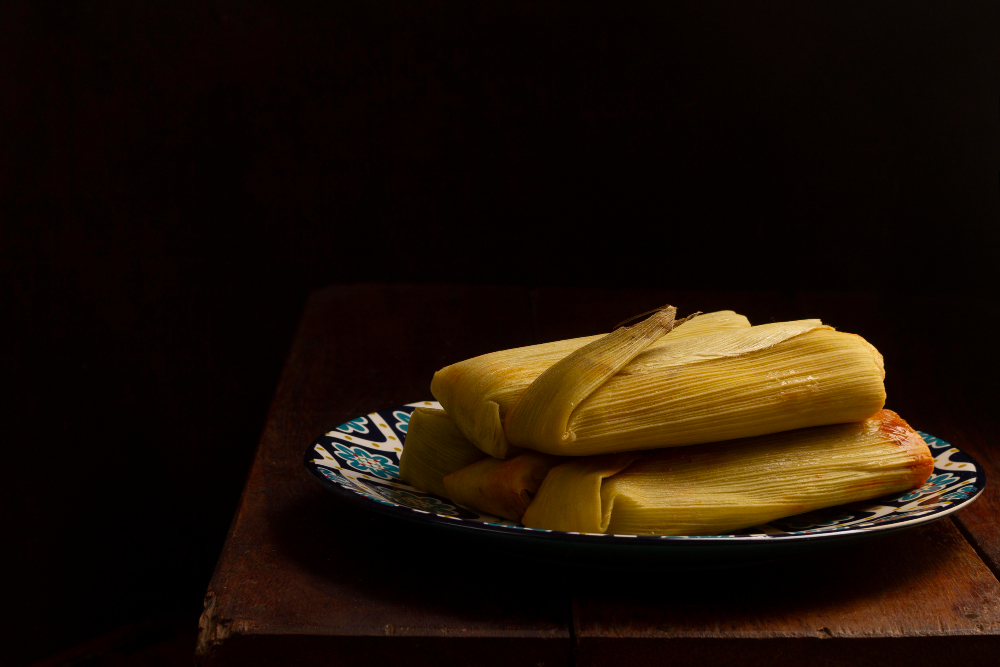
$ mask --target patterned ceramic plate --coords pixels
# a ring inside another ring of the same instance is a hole
[[[692,536],[653,536],[585,534],[528,528],[514,522],[478,512],[407,485],[399,477],[399,458],[403,449],[410,414],[417,407],[441,407],[437,402],[427,401],[375,412],[351,420],[315,440],[305,455],[306,468],[324,485],[348,500],[403,518],[473,531],[559,542],[583,542],[634,546],[649,545],[768,543],[812,541],[867,534],[911,527],[938,519],[969,504],[984,490],[985,482],[983,471],[968,454],[929,434],[921,433],[935,458],[934,472],[922,487],[904,493],[797,515],[726,535]]]

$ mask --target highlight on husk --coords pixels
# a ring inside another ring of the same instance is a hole
[[[902,418],[885,408],[883,359],[875,348],[858,335],[840,332],[815,319],[751,326],[746,317],[728,310],[677,319],[677,309],[667,305],[634,324],[619,327],[610,333],[494,352],[449,365],[434,374],[430,389],[443,410],[416,409],[411,420],[400,463],[401,476],[410,485],[484,512],[540,528],[580,532],[665,535],[718,534],[752,526],[783,517],[914,488],[924,482],[934,466],[926,444]]]

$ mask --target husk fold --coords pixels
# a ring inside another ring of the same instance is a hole
[[[820,425],[861,421],[883,408],[885,397],[881,355],[859,336],[838,332],[815,319],[767,324],[745,329],[725,330],[690,338],[662,339],[661,344],[642,350],[630,363],[622,364],[614,333],[581,349],[553,365],[527,389],[506,417],[504,428],[509,444],[551,454],[580,456],[713,442]],[[593,382],[595,369],[614,370],[603,374],[603,382]]]
[[[823,426],[689,448],[577,458],[552,469],[521,520],[528,527],[581,532],[670,535],[719,534],[826,507],[864,500],[920,486],[933,470],[933,460],[923,439],[893,411],[884,410],[862,423]]]
[[[520,520],[550,469],[563,460],[562,458],[533,452],[525,452],[505,460],[488,457],[445,476],[443,481],[447,492],[446,497],[457,503],[491,514],[516,521]]]
[[[510,408],[533,382],[551,366],[576,350],[606,336],[602,334],[494,352],[453,364],[435,372],[430,391],[453,419],[458,427],[473,444],[484,452],[496,458],[506,458],[511,445],[505,434],[503,422]],[[647,348],[647,354],[668,343],[702,336],[712,332],[734,329],[748,329],[750,325],[746,317],[730,311],[720,311],[701,315],[665,335]]]
[[[471,444],[444,410],[420,407],[414,410],[410,418],[399,467],[402,480],[415,487],[448,498],[444,480],[445,476],[487,457],[483,452]]]
[[[566,427],[573,410],[586,398],[644,350],[674,328],[676,308],[668,307],[632,327],[623,327],[574,351],[553,365],[536,378],[510,409],[504,423],[504,431],[509,442],[534,444],[538,442],[557,443],[559,447],[565,447],[575,440],[575,434]]]

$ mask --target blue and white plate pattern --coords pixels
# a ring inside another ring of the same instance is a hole
[[[670,542],[694,540],[700,542],[757,542],[794,541],[850,535],[910,527],[943,517],[972,502],[985,488],[985,477],[982,470],[968,454],[929,434],[921,432],[935,459],[934,471],[923,487],[892,496],[815,511],[782,519],[727,535],[687,536],[648,536],[574,533],[528,528],[518,523],[476,511],[407,485],[399,478],[399,458],[403,449],[410,415],[416,407],[441,408],[438,402],[422,401],[354,418],[316,439],[305,454],[305,466],[323,485],[349,500],[405,518],[469,529],[547,539],[609,543]]]

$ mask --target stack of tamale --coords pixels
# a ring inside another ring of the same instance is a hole
[[[409,484],[479,510],[538,528],[595,533],[674,535],[718,534],[825,507],[878,497],[922,485],[934,466],[923,439],[896,414],[884,408],[883,359],[862,337],[837,331],[815,319],[751,326],[746,318],[728,310],[677,320],[674,307],[666,307],[639,323],[604,334],[490,353],[445,367],[435,374],[430,389],[444,410],[417,408],[412,415],[400,464],[401,476]]]

